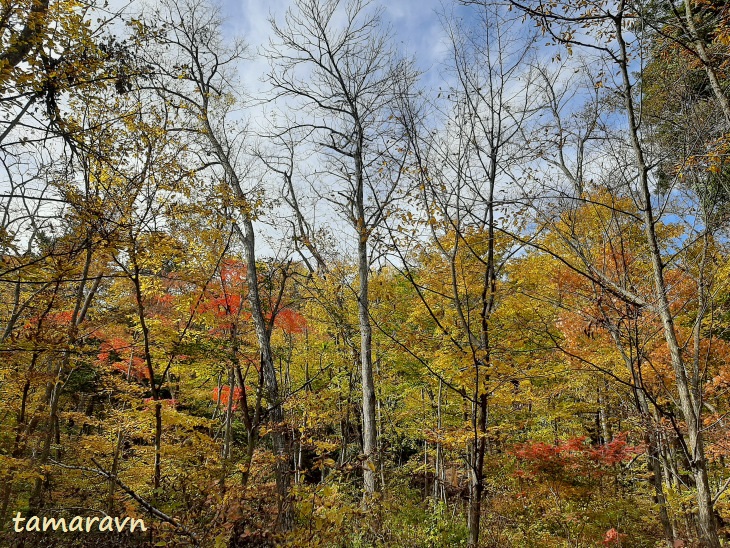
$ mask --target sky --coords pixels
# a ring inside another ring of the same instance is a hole
[[[420,85],[434,96],[438,88],[449,87],[448,76],[444,74],[444,65],[450,61],[449,40],[443,28],[440,14],[446,13],[463,17],[466,28],[478,23],[467,18],[474,10],[460,6],[456,0],[371,0],[371,8],[382,8],[382,23],[390,27],[393,44],[404,57],[412,57],[421,73]],[[268,87],[261,81],[269,69],[268,60],[258,53],[268,44],[271,33],[270,17],[282,24],[288,7],[293,4],[294,0],[221,0],[220,9],[224,21],[222,29],[225,39],[239,38],[248,43],[252,58],[238,66],[239,77],[245,93],[257,96]],[[338,247],[348,249],[354,241],[350,228],[326,203],[320,200],[312,212],[316,225],[333,227],[333,233],[343,240]],[[257,247],[265,254],[269,254],[282,241],[274,227],[259,226],[260,236]],[[264,101],[246,112],[254,127],[265,128],[268,122],[268,114],[276,107]],[[306,197],[308,193],[306,185],[301,180],[294,183]],[[550,57],[553,53],[544,48],[535,54]]]
[[[392,0],[388,2],[372,0],[370,8],[383,8],[382,22],[386,27],[390,27],[393,43],[403,56],[414,58],[417,67],[422,73],[420,82],[425,88],[435,89],[444,84],[440,69],[448,54],[448,40],[443,30],[439,15],[446,10],[458,9],[452,0]],[[239,79],[246,93],[256,96],[258,91],[263,92],[268,87],[261,81],[269,69],[267,60],[257,53],[268,44],[271,33],[270,16],[282,24],[288,7],[294,4],[293,0],[221,0],[220,9],[224,21],[222,28],[225,39],[239,38],[248,43],[252,58],[238,66]],[[351,231],[326,204],[320,201],[316,208],[317,224],[341,227],[333,232],[341,236]],[[274,228],[259,225],[258,229],[260,237],[257,242],[260,254],[275,254],[276,242],[280,240]],[[246,112],[254,126],[265,127],[267,114],[273,107],[269,104],[263,104],[256,108],[250,109]],[[350,238],[345,236],[340,245],[347,249]],[[307,195],[306,185],[301,190]]]
[[[414,57],[419,68],[423,73],[423,83],[427,85],[437,82],[438,66],[447,52],[446,37],[442,29],[438,14],[446,9],[453,9],[453,3],[441,0],[393,0],[386,2],[379,0],[372,0],[373,7],[383,7],[383,22],[391,27],[394,42],[403,54]],[[278,21],[282,21],[288,7],[292,4],[292,0],[222,0],[221,9],[224,20],[223,30],[227,37],[243,38],[250,46],[253,53],[268,43],[270,32],[269,16],[274,17]],[[252,60],[240,68],[241,79],[250,90],[258,88],[258,82],[267,69],[266,59],[255,56]]]

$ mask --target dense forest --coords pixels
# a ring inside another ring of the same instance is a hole
[[[363,0],[292,0],[272,11],[260,40],[250,40],[224,6],[201,0],[134,0],[124,5],[94,0],[1,0],[0,22],[0,546],[392,547],[710,547],[730,546],[730,115],[730,7],[720,0],[458,0],[436,7],[406,3],[415,19],[432,18],[420,42],[433,48],[432,57],[412,48],[389,18],[394,6]],[[62,530],[76,517],[144,519],[144,530]]]

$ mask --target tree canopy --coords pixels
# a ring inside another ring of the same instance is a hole
[[[730,199],[727,5],[707,0],[661,3],[455,0],[440,7],[439,62],[430,67],[399,38],[381,2],[360,0],[293,0],[269,18],[269,42],[258,44],[235,32],[226,9],[203,0],[135,0],[124,6],[63,0],[8,0],[0,8],[0,544],[9,546],[375,547],[676,546],[720,548],[730,541]],[[75,518],[144,519],[144,530],[61,531]],[[33,528],[31,516],[56,522]],[[258,83],[245,76],[261,69]]]

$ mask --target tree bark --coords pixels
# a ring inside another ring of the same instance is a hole
[[[698,511],[697,520],[700,538],[707,548],[719,548],[720,546],[714,514],[712,498],[707,471],[702,432],[701,411],[701,404],[692,392],[680,345],[678,341],[664,275],[664,265],[658,241],[648,174],[649,170],[640,140],[632,93],[626,42],[624,41],[621,15],[617,15],[614,19],[618,44],[620,49],[619,63],[623,85],[623,97],[639,184],[640,200],[645,236],[649,249],[653,277],[655,305],[663,327],[664,337],[669,351],[679,397],[681,410],[687,429],[690,467],[696,483],[696,496]]]
[[[363,439],[363,451],[365,458],[363,465],[364,491],[366,495],[376,492],[377,448],[376,400],[373,371],[372,356],[372,332],[369,315],[369,297],[368,293],[369,271],[367,244],[367,236],[361,233],[359,236],[358,255],[359,290],[358,299],[358,312],[361,340],[362,409]]]

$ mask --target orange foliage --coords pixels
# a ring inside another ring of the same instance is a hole
[[[577,437],[553,444],[541,442],[526,443],[515,446],[513,452],[521,468],[517,470],[516,475],[523,477],[548,476],[556,478],[567,478],[579,476],[588,477],[597,477],[606,473],[606,469],[628,460],[642,451],[638,448],[627,445],[625,434],[620,434],[612,441],[602,446],[592,447],[586,443],[586,437]]]
[[[212,392],[212,398],[214,402],[219,402],[222,406],[227,406],[229,402],[230,392],[230,386],[223,386],[219,392],[219,388],[214,388]],[[237,403],[240,399],[242,395],[242,391],[240,387],[235,387],[233,393],[234,403],[232,408],[234,411],[238,409]]]
[[[275,320],[275,325],[283,329],[287,334],[298,333],[302,333],[306,326],[306,320],[302,315],[295,311],[288,308],[285,308],[278,313]]]

